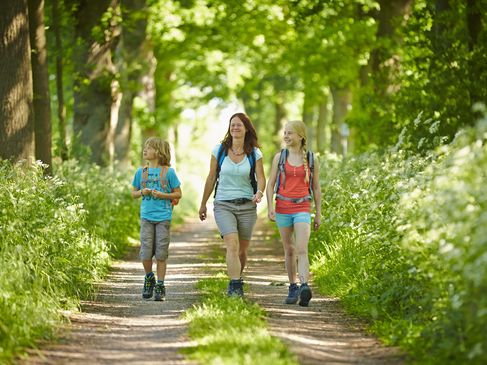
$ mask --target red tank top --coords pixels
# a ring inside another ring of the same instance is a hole
[[[285,185],[284,187],[282,175],[280,181],[280,185],[277,193],[288,198],[300,198],[309,195],[309,183],[305,183],[305,173],[304,164],[296,167],[289,164],[290,163],[286,160],[284,167],[286,176],[285,179]],[[302,212],[311,212],[311,202],[308,200],[301,203],[293,203],[295,202],[280,199],[276,199],[276,213],[286,214],[290,214]]]

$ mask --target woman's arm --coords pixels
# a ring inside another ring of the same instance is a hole
[[[278,165],[280,154],[281,153],[277,153],[274,157],[272,162],[271,169],[268,182],[267,183],[266,193],[268,209],[268,216],[270,220],[275,221],[275,213],[273,201],[274,192],[274,188],[277,178],[278,169]]]
[[[206,204],[212,192],[215,185],[216,180],[217,162],[216,158],[212,154],[210,162],[210,168],[209,173],[206,179],[202,198],[199,211],[199,217],[202,221],[206,219],[206,215],[207,211]]]
[[[262,158],[260,158],[260,159],[256,161],[256,173],[257,187],[257,191],[254,195],[253,199],[252,199],[255,203],[259,203],[263,197],[266,183],[265,175],[263,165]]]

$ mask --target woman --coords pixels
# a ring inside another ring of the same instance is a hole
[[[210,170],[207,178],[199,211],[199,218],[203,221],[207,216],[206,204],[215,186],[214,215],[218,228],[226,246],[226,254],[227,272],[230,279],[227,294],[243,297],[243,282],[241,276],[247,260],[247,253],[253,230],[257,217],[256,206],[262,199],[265,186],[265,179],[262,160],[262,154],[259,148],[255,129],[249,117],[243,113],[236,113],[230,118],[228,130],[222,142],[213,148],[210,164]]]
[[[318,229],[321,222],[321,193],[319,181],[319,164],[313,162],[314,155],[307,150],[306,139],[306,125],[301,121],[292,121],[285,124],[284,135],[285,149],[275,155],[272,164],[267,188],[268,218],[277,223],[285,252],[285,262],[290,284],[285,304],[294,304],[298,302],[302,306],[308,306],[312,293],[308,284],[309,274],[308,243],[311,229],[311,201],[314,200],[316,212],[314,220],[314,230]],[[298,272],[301,286],[296,285],[296,273]],[[272,199],[276,192],[276,205],[275,210]]]

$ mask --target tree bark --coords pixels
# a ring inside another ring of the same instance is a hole
[[[33,85],[33,94],[34,100],[33,105],[34,109],[35,143],[35,151],[36,159],[41,161],[48,166],[45,171],[48,175],[52,173],[51,138],[51,113],[48,73],[46,39],[44,19],[44,0],[28,0],[30,41],[32,50],[31,58]]]
[[[348,113],[351,102],[351,92],[349,88],[344,89],[340,89],[335,87],[331,87],[331,92],[333,99],[333,110],[331,130],[331,151],[344,156],[345,150],[343,144],[344,140],[344,136],[342,136],[342,126]]]
[[[32,80],[27,0],[1,0],[0,5],[0,59],[0,73],[1,77],[0,84],[0,158],[16,161],[20,159],[28,159],[34,157],[34,128]]]
[[[317,122],[316,139],[317,152],[324,153],[328,145],[328,140],[326,128],[328,121],[328,94],[324,94],[323,99],[319,105],[319,109]]]
[[[58,127],[59,137],[57,143],[57,145],[61,159],[64,161],[68,159],[68,151],[66,137],[66,109],[64,100],[63,79],[63,49],[60,24],[61,24],[60,19],[61,21],[59,2],[58,0],[52,0],[52,26],[55,39],[56,51],[56,83],[57,101]]]
[[[286,116],[286,112],[283,104],[281,100],[275,100],[274,103],[275,115],[274,119],[273,134],[273,141],[275,146],[275,150],[279,150],[281,149],[281,145],[282,137],[280,133],[282,127],[282,123],[284,119]]]
[[[478,37],[481,32],[482,26],[482,15],[480,11],[479,6],[478,0],[467,0],[467,24],[469,36],[469,49],[472,51],[478,42]]]
[[[122,64],[121,71],[122,79],[121,83],[122,97],[117,121],[115,129],[114,144],[115,159],[124,165],[128,164],[128,155],[131,137],[133,116],[132,115],[134,98],[140,90],[141,80],[143,73],[147,71],[148,67],[147,61],[148,51],[148,46],[146,41],[147,17],[147,8],[145,0],[125,0],[123,4],[122,12],[124,20],[122,27],[121,40]]]
[[[314,104],[311,99],[309,94],[305,91],[303,106],[303,110],[302,115],[303,121],[307,127],[307,150],[314,150],[315,129],[314,122]]]
[[[116,16],[112,16],[109,21],[102,22],[107,12],[116,12],[119,8],[119,0],[99,0],[95,2],[86,0],[80,0],[75,17],[77,21],[75,28],[77,46],[74,55],[74,63],[77,74],[75,82],[74,105],[74,116],[73,120],[77,153],[82,156],[85,152],[82,147],[89,149],[91,161],[101,165],[106,165],[109,159],[108,152],[108,140],[110,128],[112,105],[112,88],[116,70],[112,60],[113,53],[118,40],[119,26],[116,21]]]

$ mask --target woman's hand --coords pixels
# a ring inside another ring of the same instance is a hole
[[[257,191],[254,195],[252,199],[253,202],[256,203],[260,203],[262,199],[264,194],[263,193],[261,190],[257,190]]]
[[[206,204],[205,206],[201,206],[199,210],[199,217],[201,221],[204,221],[206,219],[207,215],[207,211]]]

